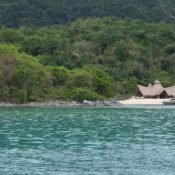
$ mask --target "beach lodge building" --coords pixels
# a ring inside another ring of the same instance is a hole
[[[145,86],[137,85],[136,96],[142,98],[175,98],[175,86],[171,86],[171,87],[164,88],[159,80],[156,80],[154,83],[154,85],[150,84],[147,86]]]

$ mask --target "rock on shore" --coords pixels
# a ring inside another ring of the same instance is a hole
[[[2,102],[0,103],[0,107],[13,107],[17,106],[21,107],[19,106],[28,107],[36,107],[34,106],[43,107],[84,107],[82,106],[92,107],[115,106],[119,106],[122,104],[117,101],[92,101],[84,100],[82,103],[74,101],[69,102],[65,101],[55,101],[39,102],[32,102],[24,104],[18,104]]]

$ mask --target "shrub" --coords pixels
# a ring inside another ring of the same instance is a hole
[[[60,67],[49,67],[51,73],[53,77],[53,85],[56,86],[60,86],[64,85],[69,78],[70,75],[69,70],[62,66]]]
[[[95,92],[101,95],[106,97],[110,97],[114,95],[115,93],[115,87],[114,80],[104,71],[103,70],[96,67],[86,67],[86,69],[87,69],[91,72],[92,78],[92,88],[93,88]]]
[[[91,88],[92,83],[92,79],[91,75],[88,71],[81,69],[76,69],[71,72],[72,73],[69,81],[68,84],[69,87],[84,87]]]
[[[93,92],[86,88],[77,88],[73,89],[70,93],[68,93],[67,99],[74,100],[79,102],[83,102],[85,100],[91,100],[93,101],[98,100],[102,100],[104,97],[101,96],[94,92]]]
[[[10,99],[9,99],[11,102],[20,103],[18,104],[25,103],[28,101],[27,97],[27,93],[26,89],[20,89],[13,87],[11,87],[10,90]]]

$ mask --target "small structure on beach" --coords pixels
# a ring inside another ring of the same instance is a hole
[[[175,98],[175,86],[171,86],[171,87],[164,88],[159,80],[156,80],[152,86],[152,84],[148,84],[148,86],[145,86],[137,85],[136,95],[137,97],[148,98]]]
[[[168,98],[175,98],[175,86],[173,86],[165,88],[165,91]]]

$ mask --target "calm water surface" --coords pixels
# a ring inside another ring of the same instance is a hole
[[[103,108],[99,109],[95,108],[30,108],[0,108],[0,175],[52,175],[175,175],[175,109],[157,108],[121,108],[117,109],[107,108]]]

